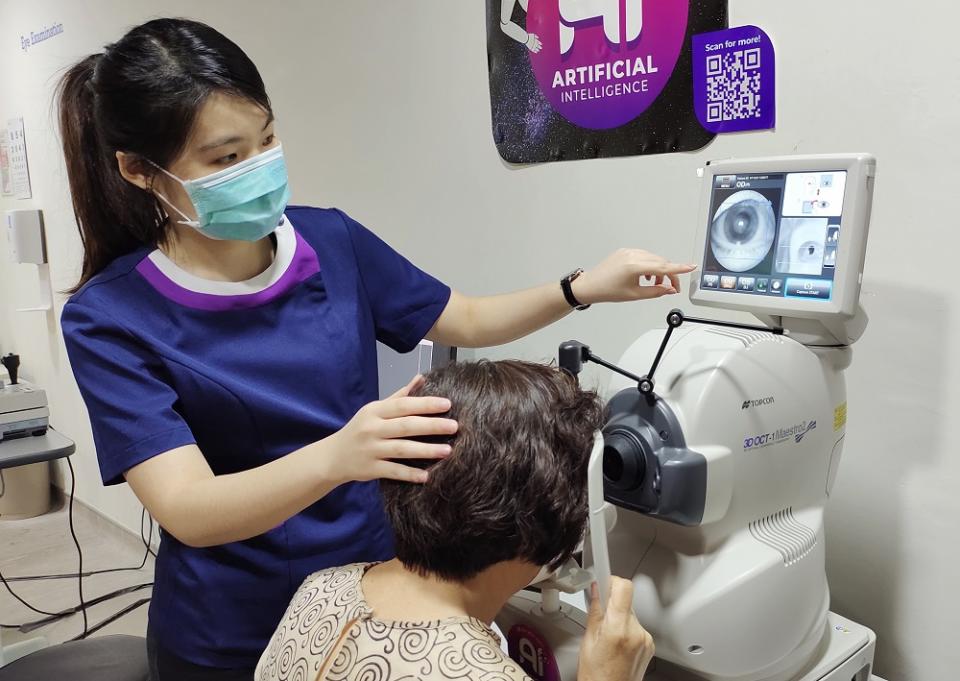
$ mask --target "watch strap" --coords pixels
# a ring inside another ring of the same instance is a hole
[[[584,310],[590,307],[590,304],[583,304],[576,298],[572,290],[572,282],[584,272],[581,268],[571,273],[561,279],[561,288],[565,299],[569,305],[577,310]]]

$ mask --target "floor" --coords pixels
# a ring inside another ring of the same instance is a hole
[[[77,573],[78,555],[69,531],[67,505],[62,503],[49,513],[32,519],[0,521],[0,571],[6,579],[26,575]],[[144,557],[145,547],[140,539],[106,520],[79,503],[74,504],[74,523],[83,553],[83,572],[110,568],[139,566]],[[78,580],[74,577],[67,579],[9,582],[12,589],[31,605],[47,612],[56,612],[79,605]],[[84,600],[89,601],[118,589],[153,582],[153,556],[149,556],[143,569],[87,576],[83,580]],[[52,643],[64,642],[83,632],[83,617],[79,612],[24,635],[16,629],[2,628],[4,645],[40,635]],[[88,621],[91,628],[127,606],[150,596],[152,589],[146,588],[88,607]],[[100,636],[119,633],[145,636],[148,605],[143,605],[91,635]],[[0,583],[0,625],[17,625],[43,618],[14,599]]]

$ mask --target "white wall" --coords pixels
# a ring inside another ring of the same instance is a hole
[[[0,1],[0,120],[17,113],[25,116],[36,200],[1,204],[33,205],[45,209],[56,287],[66,288],[76,277],[79,250],[49,111],[49,95],[57,69],[119,36],[125,27],[153,15],[188,15],[212,23],[244,47],[261,68],[275,104],[297,201],[345,208],[430,271],[468,293],[497,292],[557,278],[576,265],[588,266],[621,244],[640,246],[681,259],[689,257],[696,217],[696,167],[711,157],[870,150],[880,161],[863,295],[873,318],[848,374],[850,415],[846,456],[828,518],[829,568],[835,609],[874,628],[880,637],[876,671],[892,681],[951,678],[959,663],[960,601],[954,573],[960,554],[955,525],[960,517],[958,431],[960,368],[950,348],[957,347],[960,302],[953,262],[960,247],[957,220],[946,199],[957,195],[955,126],[960,112],[960,65],[951,46],[960,10],[946,1],[919,2],[910,13],[872,0],[786,2],[731,0],[731,25],[754,23],[768,30],[779,52],[778,131],[721,137],[700,153],[509,168],[500,161],[490,138],[483,3],[439,0],[400,3],[357,0],[272,3],[159,1],[149,5],[106,0],[72,3]],[[49,389],[55,424],[78,441],[81,497],[112,517],[135,528],[139,509],[125,490],[100,488],[84,413],[62,350],[55,317],[15,315],[10,308],[28,301],[34,272],[4,264],[0,270],[0,348],[22,353],[27,373]],[[660,323],[667,310],[683,300],[596,308],[488,355],[549,359],[561,340],[576,336],[613,358],[639,333]],[[57,21],[66,33],[22,53],[17,36]]]

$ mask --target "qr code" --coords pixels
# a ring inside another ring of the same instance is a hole
[[[711,55],[706,58],[707,88],[707,122],[713,122],[759,118],[761,114],[761,60],[759,47],[745,50],[735,51],[720,55]]]

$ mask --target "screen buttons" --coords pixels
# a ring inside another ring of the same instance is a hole
[[[737,285],[737,276],[722,276],[720,279],[720,289],[727,289],[731,290],[736,289]]]
[[[830,225],[828,228],[825,248],[824,251],[824,267],[832,268],[836,266],[840,227],[836,225]]]
[[[757,278],[756,282],[756,286],[755,290],[759,293],[766,293],[768,290],[769,279],[765,278]]]
[[[832,295],[832,286],[833,282],[830,280],[808,279],[796,278],[790,278],[786,279],[785,292],[788,297],[816,299],[819,300],[829,300]]]
[[[737,289],[741,291],[753,291],[755,287],[755,277],[739,277]]]
[[[783,279],[772,279],[770,282],[770,292],[777,295],[782,294],[783,290]]]
[[[714,289],[718,288],[719,284],[719,275],[713,274],[703,274],[701,286],[703,288],[710,288]]]

